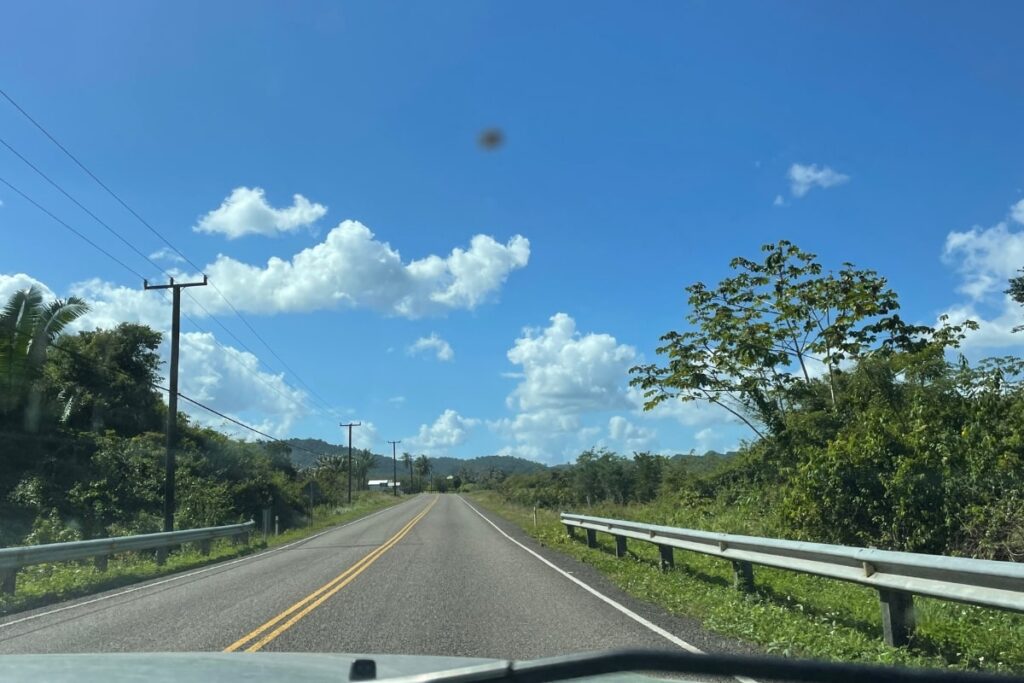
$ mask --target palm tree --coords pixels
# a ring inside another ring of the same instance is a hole
[[[432,468],[429,459],[424,455],[420,455],[415,461],[415,469],[421,478],[421,482],[426,482]]]
[[[366,488],[366,484],[367,474],[373,465],[375,460],[374,454],[369,451],[359,451],[353,459],[352,467],[357,489],[362,489]]]
[[[88,311],[88,305],[81,298],[71,297],[66,300],[57,299],[44,305],[42,291],[34,286],[15,292],[10,298],[0,315],[0,417],[7,418],[16,411],[24,407],[25,430],[34,431],[38,424],[41,389],[38,383],[49,345],[55,340],[65,327]]]
[[[316,474],[323,474],[327,479],[330,484],[329,489],[332,503],[337,504],[340,500],[340,486],[341,475],[347,473],[347,463],[345,458],[340,455],[328,455],[324,454],[319,456],[314,464]]]
[[[409,485],[410,492],[414,486],[413,475],[413,466],[414,460],[411,454],[407,452],[403,452],[402,459],[403,464],[408,468],[410,480]]]

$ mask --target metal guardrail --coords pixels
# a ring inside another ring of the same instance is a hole
[[[754,589],[753,564],[806,573],[865,585],[879,590],[885,641],[891,645],[906,645],[914,629],[913,594],[953,601],[1024,612],[1024,564],[873,549],[701,531],[567,513],[561,513],[561,520],[571,537],[577,527],[586,530],[588,547],[596,547],[596,532],[608,533],[616,538],[616,556],[625,556],[627,539],[631,538],[652,543],[659,546],[663,570],[674,566],[673,549],[683,549],[732,561],[735,587],[745,591]]]
[[[40,564],[80,560],[94,558],[96,567],[101,570],[106,570],[109,556],[117,553],[157,549],[157,563],[162,564],[166,557],[166,548],[186,543],[199,543],[201,554],[209,554],[211,540],[223,538],[241,539],[253,531],[255,523],[250,521],[240,524],[167,532],[31,546],[0,548],[0,591],[7,594],[15,593],[17,572],[23,567]]]

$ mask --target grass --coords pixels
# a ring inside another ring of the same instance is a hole
[[[384,494],[369,493],[358,495],[351,507],[317,508],[314,524],[286,531],[275,537],[269,537],[265,543],[259,534],[253,534],[251,543],[234,544],[228,539],[213,541],[209,555],[203,556],[195,545],[187,544],[179,551],[171,553],[164,565],[157,565],[153,551],[142,553],[126,553],[110,557],[106,571],[97,570],[91,561],[57,563],[29,566],[18,573],[16,595],[0,595],[0,615],[5,615],[103,591],[186,570],[192,569],[246,555],[267,547],[272,547],[299,540],[324,529],[362,517],[405,500]]]
[[[673,613],[698,618],[711,631],[748,641],[769,654],[872,663],[1024,673],[1024,615],[924,598],[915,598],[917,629],[910,647],[894,648],[884,645],[877,593],[872,589],[829,579],[762,567],[754,567],[756,594],[746,595],[733,588],[730,564],[716,558],[677,550],[675,570],[663,574],[659,569],[657,549],[653,544],[630,541],[627,558],[615,558],[613,536],[598,533],[598,548],[588,549],[580,532],[570,541],[555,511],[539,509],[535,528],[532,509],[507,502],[494,492],[479,491],[470,494],[471,500],[517,524],[545,545],[565,553],[598,569],[628,594],[659,605]],[[678,519],[649,519],[656,515],[651,508],[602,506],[588,514],[680,525]],[[748,519],[709,519],[699,528],[758,533],[757,527],[774,525],[771,520]],[[675,517],[691,516],[680,512]]]

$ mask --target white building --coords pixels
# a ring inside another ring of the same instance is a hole
[[[378,491],[390,491],[396,486],[400,492],[401,490],[401,482],[393,482],[392,480],[382,479],[380,480],[372,480],[368,481],[368,486],[369,490]]]

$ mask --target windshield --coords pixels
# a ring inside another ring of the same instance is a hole
[[[487,660],[530,660],[622,648],[1024,675],[1024,356],[1024,213],[1022,5],[797,3],[340,3],[26,3],[8,6],[0,26],[0,563],[0,672],[8,655],[110,653],[410,655],[427,671]],[[375,659],[381,671],[412,676],[415,666]],[[159,660],[133,657],[124,670]]]

